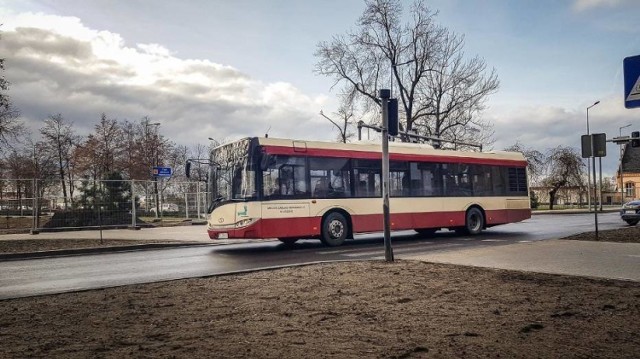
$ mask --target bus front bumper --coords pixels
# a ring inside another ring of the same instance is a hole
[[[216,240],[231,239],[244,239],[261,238],[260,228],[259,221],[256,221],[247,226],[238,228],[221,228],[209,227],[207,231],[210,239]]]

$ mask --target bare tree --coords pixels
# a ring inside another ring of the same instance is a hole
[[[569,147],[559,146],[548,151],[547,160],[547,175],[543,183],[551,188],[549,193],[550,209],[554,209],[553,208],[558,190],[564,187],[571,186],[584,187],[583,179],[585,166],[580,155],[576,149]]]
[[[72,195],[73,181],[73,177],[70,169],[72,157],[72,151],[75,145],[80,142],[81,137],[75,134],[72,128],[72,123],[67,123],[61,114],[51,115],[44,120],[45,126],[40,129],[40,132],[43,137],[43,150],[47,152],[53,158],[57,161],[58,174],[62,189],[64,201],[64,209],[68,208],[69,199]],[[69,194],[67,190],[67,180],[69,180]]]
[[[488,136],[482,132],[491,131],[491,125],[479,116],[489,95],[497,90],[499,83],[494,69],[487,74],[485,61],[477,57],[467,61],[462,50],[464,42],[462,37],[435,23],[436,13],[429,9],[422,0],[418,0],[410,7],[411,19],[405,25],[401,23],[403,10],[399,0],[367,0],[365,10],[357,23],[358,31],[342,36],[334,36],[331,42],[319,42],[315,55],[318,59],[315,71],[319,74],[334,78],[336,84],[342,83],[348,88],[343,96],[353,96],[362,103],[365,110],[377,112],[380,104],[378,90],[389,86],[391,82],[395,82],[401,105],[405,132],[416,131],[421,134],[468,141]],[[463,131],[468,127],[473,127],[479,131]]]
[[[220,144],[217,140],[213,140],[209,147],[198,143],[195,147],[190,148],[187,153],[187,159],[192,160],[192,164],[190,177],[196,181],[206,182],[208,178],[209,170],[208,162],[209,160],[209,154],[212,148]]]
[[[22,208],[27,203],[23,203],[23,198],[32,198],[37,194],[42,195],[47,187],[51,185],[56,173],[56,168],[55,161],[44,149],[44,144],[40,142],[34,142],[30,139],[27,139],[24,146],[13,149],[6,157],[4,163],[9,177],[15,180],[14,188],[18,202],[18,208]],[[38,193],[34,192],[34,180],[38,180]]]
[[[94,153],[96,162],[100,164],[100,174],[103,175],[117,170],[116,166],[120,156],[125,149],[122,145],[122,131],[116,119],[107,119],[106,114],[102,113],[100,121],[95,127],[95,133],[88,136],[96,141],[96,152]]]
[[[319,114],[329,121],[339,130],[338,139],[341,143],[346,143],[354,136],[354,132],[349,131],[349,127],[353,127],[353,119],[352,121],[354,115],[353,108],[347,104],[342,103],[338,110],[334,115],[338,116],[341,119],[335,120],[329,117],[321,110]]]
[[[9,97],[6,93],[9,88],[9,82],[4,77],[4,59],[0,57],[0,140],[0,148],[8,148],[12,142],[17,140],[22,135],[26,132],[24,126],[19,120],[20,113],[12,104]]]
[[[142,165],[143,156],[142,155],[144,144],[142,140],[142,132],[139,125],[126,120],[120,125],[123,136],[123,143],[127,150],[121,155],[119,166],[127,177],[131,179],[147,179],[148,175],[148,168],[144,168]],[[143,173],[145,174],[143,178]]]

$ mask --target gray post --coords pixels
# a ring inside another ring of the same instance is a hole
[[[201,201],[200,186],[200,181],[196,182],[196,204],[197,218],[198,220],[202,217],[200,216],[201,212],[200,201]]]
[[[599,209],[602,213],[603,209],[603,195],[602,190],[603,186],[602,181],[602,157],[599,157],[599,197],[600,207]]]
[[[186,219],[189,219],[188,202],[188,191],[184,193],[185,205],[185,215]]]
[[[39,223],[39,216],[38,205],[37,194],[38,192],[37,179],[33,179],[32,192],[33,190],[32,212],[32,227],[31,234],[39,234],[39,229],[38,231]]]
[[[137,224],[136,221],[136,216],[137,218],[136,211],[135,192],[135,180],[131,180],[131,199],[132,211],[131,209],[132,217],[132,229],[135,229]]]
[[[156,204],[157,207],[159,203],[160,221],[162,227],[164,225],[163,216],[163,177],[160,177],[160,181],[161,181],[160,185],[161,191],[160,195],[158,195],[157,182],[157,178],[155,183],[156,185],[156,198],[160,198]],[[157,212],[156,214],[156,219],[157,217]]]
[[[593,177],[594,189],[594,201],[597,195],[596,177],[596,172],[595,157],[592,156]],[[594,204],[595,227],[595,237],[597,241],[598,239],[598,215],[597,217],[598,212],[597,209]],[[592,142],[592,154],[594,153],[593,138],[594,137],[591,138]]]
[[[622,144],[621,143],[620,152],[620,162],[619,166],[620,176],[621,198],[621,204],[622,206],[625,202],[624,197],[625,197],[625,193],[626,191],[624,185],[623,167],[622,163],[624,152],[624,148]]]
[[[381,89],[380,92],[380,97],[382,101],[382,117],[383,121],[382,132],[382,186],[383,208],[384,245],[385,247],[385,260],[388,262],[393,262],[394,260],[390,236],[390,217],[389,194],[389,168],[388,127],[388,104],[390,96],[390,90]]]

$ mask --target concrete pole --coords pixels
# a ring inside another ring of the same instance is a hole
[[[389,168],[388,127],[388,104],[390,96],[390,90],[381,89],[380,92],[380,96],[382,103],[382,116],[383,120],[382,133],[382,186],[383,208],[384,245],[385,247],[385,260],[388,262],[394,262],[393,252],[391,244],[390,231],[390,216],[389,193]]]

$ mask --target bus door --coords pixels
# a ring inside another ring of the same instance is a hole
[[[444,189],[444,180],[442,176],[442,165],[434,163],[420,163],[412,162],[409,169],[410,175],[410,200],[407,206],[413,214],[414,228],[431,228],[440,226],[445,209],[444,202],[442,197]]]

